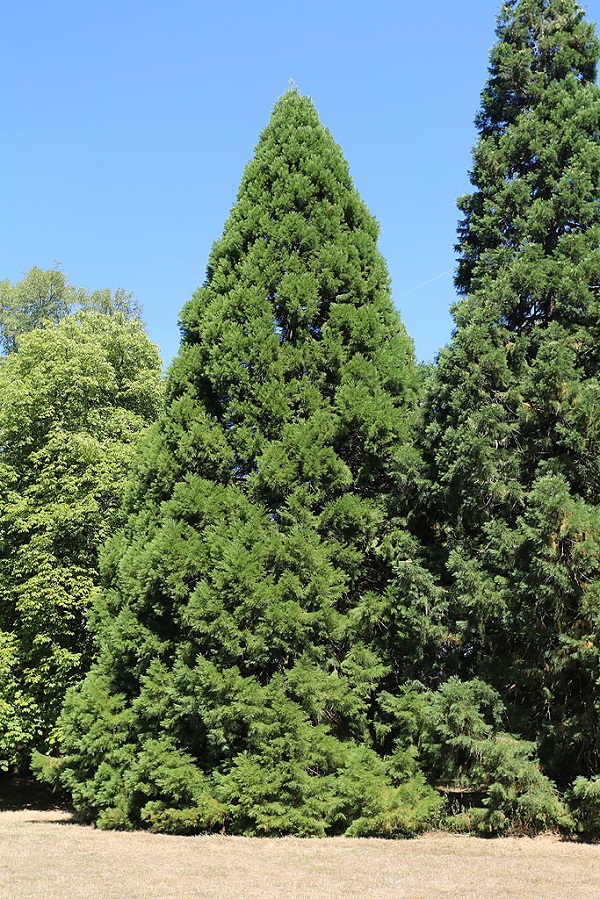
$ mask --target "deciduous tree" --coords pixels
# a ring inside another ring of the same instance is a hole
[[[139,320],[129,320],[121,313],[107,314],[90,310],[64,316],[61,320],[20,334],[17,348],[0,363],[0,769],[26,763],[32,747],[48,748],[56,738],[54,727],[67,687],[79,679],[90,663],[91,648],[87,617],[98,582],[98,549],[121,520],[120,507],[134,442],[145,426],[155,418],[161,403],[162,385],[159,356]]]
[[[130,295],[120,288],[113,292],[106,290],[90,291],[84,288],[76,288],[68,282],[59,265],[47,270],[42,270],[36,267],[31,268],[20,282],[13,285],[6,279],[0,282],[0,345],[5,353],[14,352],[22,335],[34,329],[58,323],[62,318],[78,309],[94,310],[110,314],[119,312],[129,319],[140,318],[141,308]]]

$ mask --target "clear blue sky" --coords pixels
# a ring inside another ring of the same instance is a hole
[[[274,103],[292,80],[313,99],[323,121],[343,149],[358,190],[381,225],[380,246],[390,269],[394,300],[415,343],[418,359],[431,359],[452,334],[449,307],[455,298],[452,280],[457,213],[455,198],[469,189],[470,148],[475,140],[473,121],[486,75],[499,0],[405,2],[401,0],[374,0],[354,6],[340,0],[205,3],[191,0],[87,0],[23,1],[3,5],[0,74],[4,128],[0,174],[3,211],[0,239],[0,277],[16,281],[33,265],[46,268],[59,261],[72,284],[93,289],[124,287],[142,304],[149,332],[167,363],[178,349],[178,312],[204,278],[209,249],[221,233],[244,169]],[[591,21],[600,20],[600,0],[583,4]]]

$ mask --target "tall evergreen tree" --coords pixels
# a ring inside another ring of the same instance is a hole
[[[167,411],[138,456],[127,502],[128,524],[106,547],[103,565],[106,588],[95,612],[100,650],[98,661],[79,691],[70,693],[63,717],[63,778],[81,812],[103,825],[128,826],[145,822],[158,829],[183,831],[225,824],[230,831],[259,833],[402,832],[418,829],[436,814],[440,801],[417,775],[409,752],[383,760],[376,750],[376,694],[418,671],[429,624],[431,580],[413,559],[414,547],[403,524],[416,460],[410,435],[419,380],[411,343],[391,303],[386,266],[376,247],[378,228],[354,188],[340,149],[321,125],[311,101],[292,90],[281,98],[244,174],[233,211],[210,256],[206,280],[182,312],[183,343],[169,374]]]
[[[434,494],[451,605],[445,667],[492,681],[510,708],[512,728],[538,740],[549,771],[562,783],[575,774],[598,770],[600,759],[599,625],[600,621],[600,467],[598,418],[600,331],[600,94],[595,82],[599,43],[575,0],[513,0],[503,5],[477,125],[479,133],[472,174],[473,192],[460,200],[458,287],[463,297],[454,308],[456,330],[451,344],[440,355],[429,398],[427,441],[433,462]]]

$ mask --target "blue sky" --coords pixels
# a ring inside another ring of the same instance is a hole
[[[390,269],[394,300],[415,343],[418,359],[429,360],[450,339],[457,196],[469,190],[470,149],[475,140],[473,120],[486,76],[499,2],[489,0],[409,2],[377,0],[354,7],[338,0],[212,4],[187,0],[102,0],[57,0],[53,3],[25,0],[3,6],[0,69],[4,131],[0,172],[3,213],[0,229],[0,277],[16,282],[33,264],[46,269],[58,260],[72,284],[93,289],[124,287],[142,304],[149,332],[167,363],[178,349],[178,312],[204,278],[209,248],[222,232],[243,171],[274,104],[292,79],[315,103],[322,120],[343,149],[358,190],[381,225],[380,247]],[[600,0],[583,4],[591,21],[600,20]]]

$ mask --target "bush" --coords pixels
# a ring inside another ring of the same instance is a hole
[[[566,795],[574,820],[574,831],[581,839],[593,841],[600,840],[600,774],[590,779],[580,776],[574,781],[573,788]]]
[[[500,730],[504,709],[499,696],[491,687],[479,680],[465,682],[452,678],[431,695],[421,741],[422,752],[431,777],[464,792],[463,799],[471,793],[481,807],[461,809],[466,813],[450,817],[448,824],[452,829],[461,828],[484,835],[509,834],[531,835],[548,830],[569,830],[572,825],[571,819],[553,784],[542,772],[534,755],[537,746]]]
[[[141,816],[142,822],[149,826],[153,832],[169,834],[188,835],[214,831],[219,826],[224,828],[226,808],[211,797],[206,797],[202,805],[187,809],[167,808],[159,801],[150,802],[142,809]]]

